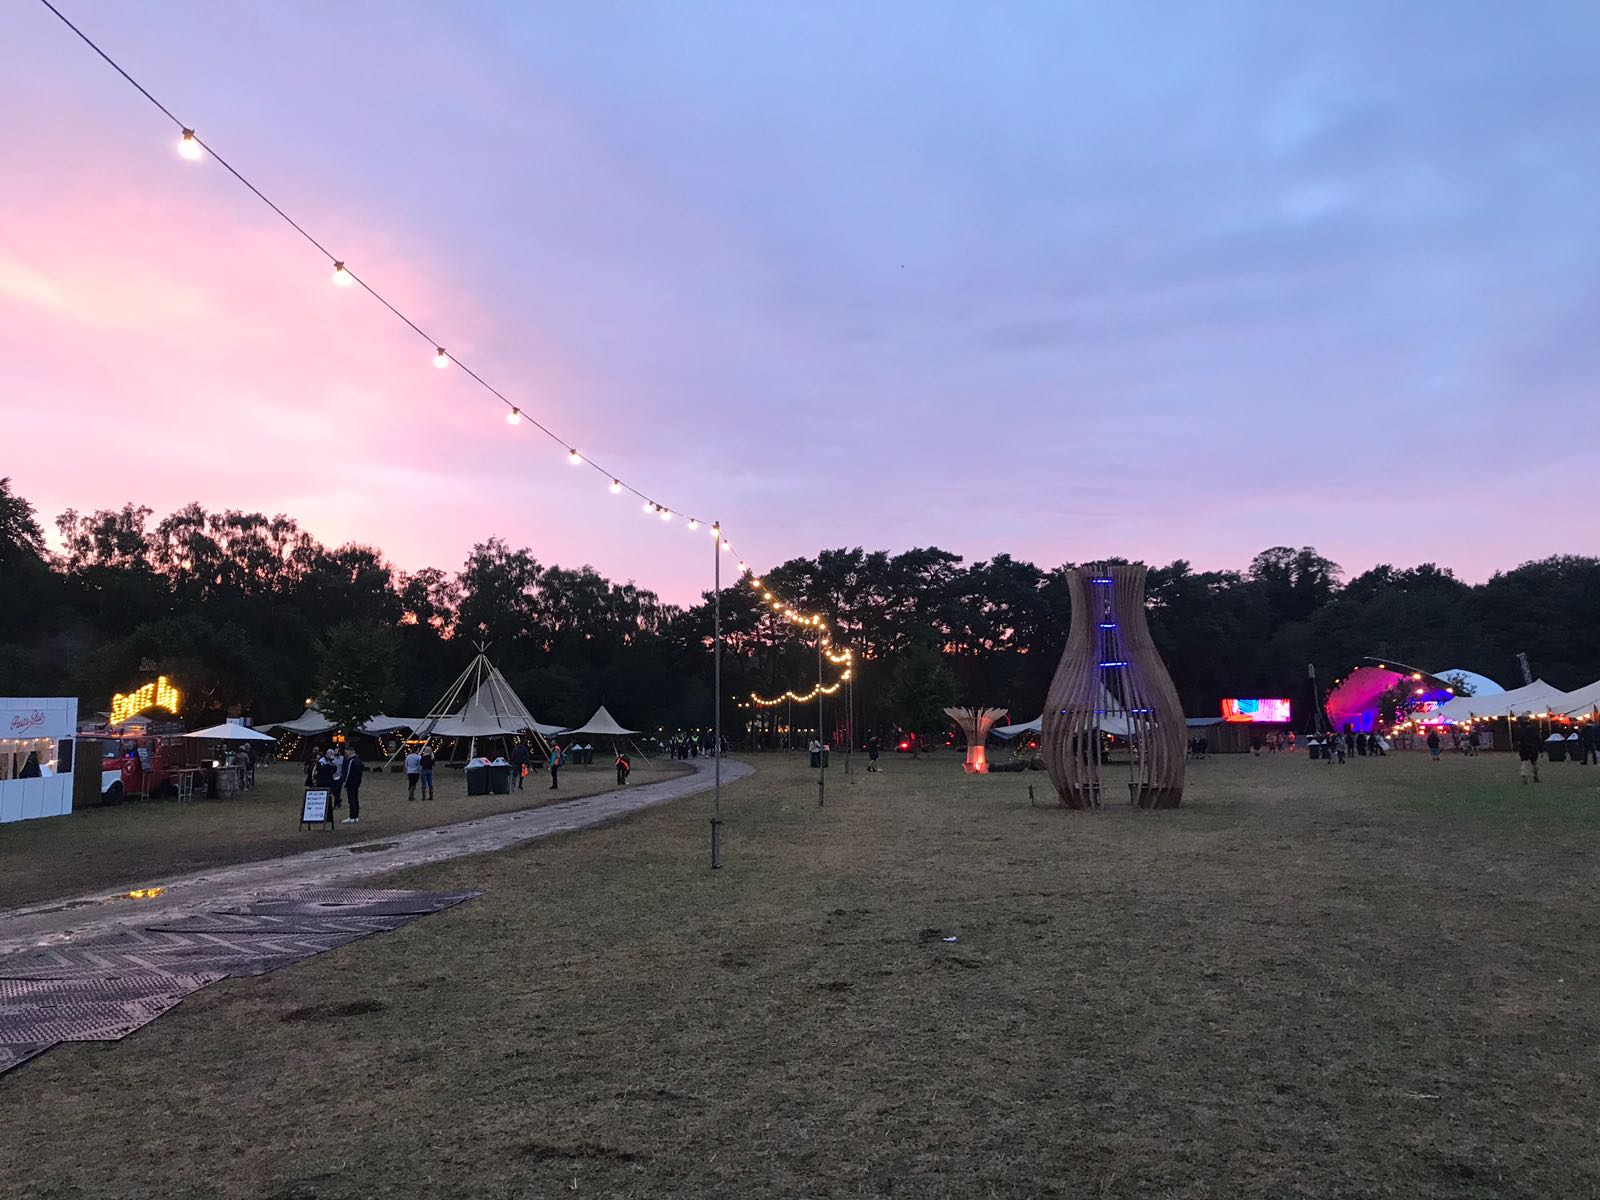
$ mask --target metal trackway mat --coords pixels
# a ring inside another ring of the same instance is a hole
[[[482,893],[432,893],[328,888],[268,898],[230,910],[175,919],[79,945],[68,945],[0,959],[0,1074],[62,1041],[118,1040],[175,1006],[186,996],[219,979],[265,973],[373,934],[395,930],[423,915],[438,912]]]

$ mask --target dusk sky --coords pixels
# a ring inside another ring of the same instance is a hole
[[[1313,544],[1352,573],[1378,562],[1440,561],[1470,580],[1545,554],[1599,552],[1592,495],[1600,460],[1600,4],[1572,3],[626,3],[142,3],[60,0],[64,12],[318,238],[529,413],[663,503],[722,521],[756,568],[826,547],[939,545],[977,559],[1005,551],[1046,566],[1113,555],[1225,568],[1272,544]],[[473,543],[497,534],[548,563],[591,565],[685,603],[710,584],[711,539],[648,518],[491,399],[362,292],[333,287],[322,259],[212,161],[183,162],[167,121],[34,0],[0,9],[0,100],[8,117],[0,176],[0,469],[49,524],[63,508],[202,505],[290,513],[324,541],[376,544],[398,567],[458,567]]]

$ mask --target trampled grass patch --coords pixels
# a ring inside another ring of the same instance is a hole
[[[608,828],[401,874],[390,886],[487,890],[479,901],[266,977],[218,984],[120,1044],[61,1047],[1,1080],[0,1175],[9,1194],[366,1198],[394,1196],[1480,1197],[1592,1195],[1600,1184],[1591,1026],[1595,1007],[1593,853],[1600,770],[1552,764],[1540,788],[1522,787],[1507,756],[1429,763],[1419,755],[1325,767],[1296,756],[1197,763],[1179,812],[1072,814],[1050,807],[1042,774],[963,778],[954,759],[888,759],[884,775],[830,773],[827,805],[796,758],[770,756],[726,794],[727,868],[706,870],[709,796],[680,801]]]

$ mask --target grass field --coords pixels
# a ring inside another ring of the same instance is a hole
[[[338,825],[334,831],[301,832],[297,823],[303,797],[303,767],[277,762],[257,771],[257,786],[238,798],[179,804],[176,800],[133,800],[110,806],[89,806],[65,818],[11,823],[0,834],[0,910],[114,885],[154,883],[165,877],[224,864],[259,860],[325,846],[331,837],[348,844],[607,790],[616,786],[611,762],[569,767],[561,771],[559,792],[548,790],[548,775],[530,774],[521,793],[467,799],[463,772],[451,769],[436,770],[435,802],[407,802],[405,774],[367,771],[362,788],[362,818],[357,826]],[[648,783],[686,770],[663,760],[658,768],[640,761],[633,769],[631,783]]]
[[[727,869],[705,870],[708,798],[681,801],[609,828],[408,873],[389,883],[488,890],[482,899],[264,978],[224,982],[119,1044],[59,1047],[0,1081],[0,1178],[9,1197],[435,1197],[1572,1197],[1600,1192],[1593,1015],[1600,1007],[1593,948],[1600,910],[1593,886],[1600,770],[1553,764],[1540,787],[1521,787],[1506,755],[1431,764],[1421,755],[1327,767],[1292,756],[1197,763],[1180,812],[1074,814],[1028,803],[1042,774],[963,779],[952,760],[889,760],[883,776],[830,772],[828,805],[818,808],[812,774],[789,758],[757,759],[758,775],[727,789]]]

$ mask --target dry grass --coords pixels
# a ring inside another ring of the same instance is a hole
[[[180,804],[174,800],[127,801],[115,806],[90,806],[63,818],[7,824],[0,834],[0,910],[114,885],[146,885],[176,874],[227,864],[254,861],[326,846],[331,839],[350,844],[608,790],[616,786],[612,764],[598,761],[590,766],[564,768],[559,792],[548,791],[547,775],[529,775],[520,794],[467,798],[463,772],[449,768],[435,771],[435,802],[407,802],[405,774],[367,771],[362,788],[362,818],[359,825],[302,832],[297,824],[303,797],[303,769],[297,764],[275,763],[258,771],[256,787],[239,798]],[[631,783],[647,783],[682,773],[686,768],[663,761],[658,768],[641,762],[634,768]]]
[[[705,870],[707,800],[695,797],[606,829],[409,873],[406,886],[489,888],[485,898],[267,977],[214,986],[122,1044],[61,1047],[1,1081],[0,1176],[9,1195],[328,1198],[589,1196],[1539,1197],[1597,1194],[1592,1016],[1600,999],[1591,950],[1600,909],[1590,884],[1600,771],[1552,765],[1541,788],[1520,787],[1505,756],[1431,764],[1416,756],[1327,768],[1297,757],[1213,760],[1192,770],[1189,802],[1178,813],[1077,815],[1028,805],[1038,774],[962,779],[951,761],[890,760],[884,776],[830,774],[830,802],[819,810],[810,772],[774,757],[729,792],[728,869]]]

